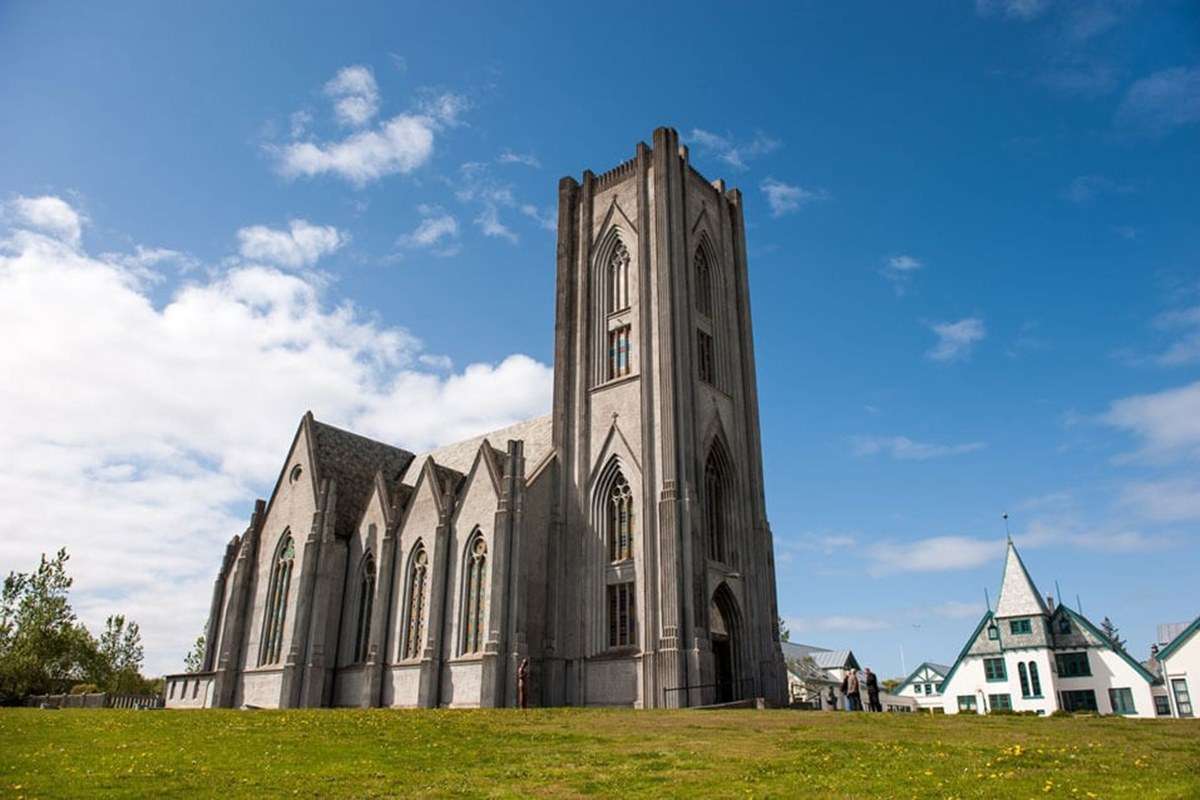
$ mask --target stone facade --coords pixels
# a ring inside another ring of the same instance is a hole
[[[554,398],[551,414],[419,456],[333,427],[304,415],[269,502],[258,501],[246,531],[229,544],[214,589],[202,673],[168,677],[168,705],[237,707],[388,706],[514,706],[517,665],[529,658],[533,704],[674,707],[761,697],[784,703],[788,684],[778,639],[772,536],[766,517],[741,194],[693,170],[674,130],[662,128],[627,161],[608,173],[563,179],[559,186]]]

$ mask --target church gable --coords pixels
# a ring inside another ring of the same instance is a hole
[[[453,517],[455,530],[462,531],[478,525],[490,530],[498,507],[503,473],[501,465],[491,445],[485,442],[480,445],[475,462],[463,480]]]
[[[999,598],[996,605],[995,616],[1001,618],[1040,615],[1048,615],[1048,611],[1040,594],[1024,565],[1013,543],[1009,539],[1007,547],[1006,559]]]

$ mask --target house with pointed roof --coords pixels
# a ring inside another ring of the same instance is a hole
[[[1200,688],[1200,616],[1189,623],[1178,623],[1159,626],[1159,643],[1153,647],[1150,668],[1157,673],[1162,682],[1162,691],[1155,694],[1156,710],[1159,716],[1170,716],[1180,718],[1191,718],[1196,716],[1196,704],[1193,693]]]
[[[902,697],[912,697],[920,709],[935,708],[939,709],[943,708],[942,692],[944,680],[952,667],[928,661],[918,666],[892,693]]]
[[[998,710],[1031,711],[1043,716],[1059,710],[1143,717],[1156,717],[1156,695],[1163,692],[1160,678],[1110,640],[1086,616],[1039,592],[1011,539],[1007,543],[1000,593],[994,610],[988,610],[976,626],[943,681],[942,705],[946,713],[987,713]]]

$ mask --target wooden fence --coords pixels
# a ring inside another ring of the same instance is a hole
[[[164,707],[164,698],[160,695],[141,695],[102,693],[33,695],[26,697],[26,707],[69,708],[107,708],[130,709],[158,709]]]

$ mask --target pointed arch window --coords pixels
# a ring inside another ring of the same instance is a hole
[[[696,308],[699,313],[708,317],[713,317],[713,282],[712,269],[707,256],[703,248],[698,248],[694,259]]]
[[[1025,662],[1018,662],[1018,672],[1021,690],[1023,697],[1031,697],[1030,690],[1028,673]]]
[[[729,559],[728,544],[728,525],[730,509],[729,496],[729,468],[720,446],[715,444],[709,453],[704,472],[704,500],[708,542],[708,557],[715,561],[725,562]]]
[[[609,554],[611,562],[620,562],[633,557],[633,499],[629,485],[623,474],[618,471],[612,483],[608,500],[608,516]]]
[[[472,654],[481,652],[484,640],[483,632],[484,626],[484,596],[486,585],[484,576],[487,558],[487,547],[482,535],[477,533],[468,545],[465,562],[464,579],[464,593],[462,654]]]
[[[1038,668],[1037,662],[1029,661],[1029,679],[1033,697],[1042,697]]]
[[[421,657],[424,628],[424,619],[427,600],[428,568],[428,557],[423,544],[418,543],[410,560],[407,581],[407,607],[405,617],[405,628],[402,640],[402,659],[415,659]]]
[[[288,608],[290,584],[294,568],[295,554],[294,541],[290,533],[286,531],[277,548],[268,585],[266,612],[264,616],[258,663],[259,666],[278,663],[281,656],[282,636]]]
[[[354,663],[362,663],[367,660],[370,644],[370,631],[376,579],[375,574],[375,563],[373,557],[368,553],[363,562],[360,572],[358,610],[358,622],[356,626],[356,638],[354,652]]]
[[[629,271],[630,257],[628,251],[622,242],[617,241],[607,264],[607,312],[611,314],[629,308],[630,304],[629,283]]]

